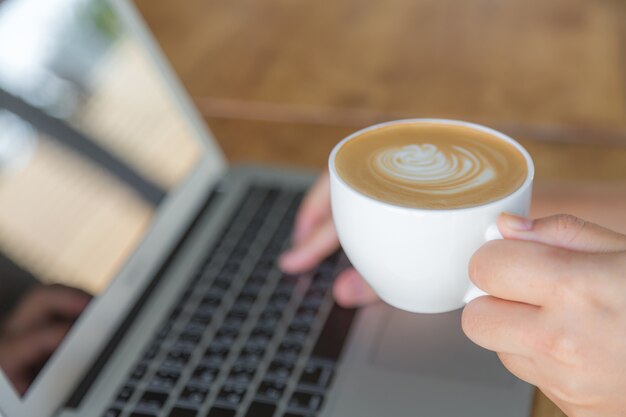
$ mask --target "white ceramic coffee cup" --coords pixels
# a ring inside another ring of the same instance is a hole
[[[384,301],[393,306],[407,311],[425,313],[438,313],[458,309],[471,299],[483,294],[469,281],[468,266],[471,257],[476,250],[489,240],[501,238],[496,223],[497,218],[503,211],[526,216],[530,206],[534,168],[533,162],[527,151],[513,139],[495,130],[479,125],[461,121],[438,119],[409,119],[378,124],[356,132],[339,142],[332,151],[329,160],[331,200],[333,217],[340,242],[351,263]],[[527,176],[520,188],[502,199],[474,207],[449,209],[430,209],[408,208],[381,201],[365,195],[351,187],[338,175],[335,165],[335,158],[340,148],[348,141],[370,130],[397,124],[416,124],[420,123],[454,125],[484,132],[511,144],[523,154],[527,165]]]

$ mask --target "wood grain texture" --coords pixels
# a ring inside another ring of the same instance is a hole
[[[334,2],[190,0],[183,4],[161,0],[140,1],[142,9],[178,73],[193,96],[300,105],[319,105],[372,110],[415,115],[479,119],[489,122],[517,122],[626,129],[626,92],[623,23],[626,19],[624,2],[613,1],[555,0],[548,2],[537,0],[430,0],[408,1],[339,0]]]
[[[150,27],[229,158],[233,162],[251,162],[324,169],[330,148],[340,139],[354,130],[380,121],[410,117],[447,117],[475,121],[492,126],[522,141],[536,161],[538,183],[560,184],[599,181],[626,184],[626,3],[618,0],[525,0],[341,0],[314,2],[287,0],[187,0],[183,3],[163,0],[136,0]],[[565,415],[538,391],[533,417],[560,417]]]

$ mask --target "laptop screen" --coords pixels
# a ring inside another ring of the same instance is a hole
[[[201,156],[202,148],[180,109],[173,104],[168,90],[143,49],[125,30],[113,9],[102,0],[0,0],[0,367],[20,394],[24,394],[61,342],[86,305],[105,290],[140,241],[166,196],[188,177]]]

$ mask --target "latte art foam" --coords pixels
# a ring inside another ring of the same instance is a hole
[[[452,152],[446,153],[440,151],[434,144],[415,144],[397,148],[383,150],[370,161],[373,171],[382,177],[394,180],[402,180],[408,182],[411,186],[405,188],[421,187],[424,191],[432,194],[449,195],[466,191],[472,188],[483,186],[495,178],[495,173],[488,161],[466,149],[456,146],[452,146]]]
[[[340,176],[351,186],[372,197],[400,205],[424,208],[458,208],[478,205],[504,197],[519,187],[525,179],[527,171],[525,158],[514,146],[490,134],[465,127],[438,124],[420,123],[392,125],[367,132],[344,144],[335,157],[335,165]]]

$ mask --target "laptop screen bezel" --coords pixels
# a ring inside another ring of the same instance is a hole
[[[148,232],[106,291],[90,304],[23,397],[19,395],[0,368],[0,415],[7,417],[31,416],[50,417],[56,413],[80,381],[86,370],[97,357],[103,347],[124,319],[132,306],[158,270],[162,262],[174,248],[208,194],[227,169],[226,159],[172,70],[135,6],[131,0],[106,0],[112,5],[128,32],[144,49],[171,96],[173,104],[179,108],[200,144],[202,155],[198,164],[185,182],[167,197],[157,212]]]

